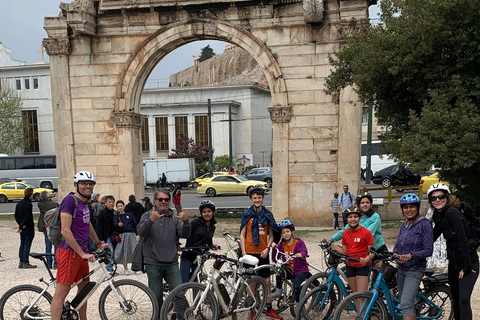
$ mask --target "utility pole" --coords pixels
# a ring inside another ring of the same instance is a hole
[[[232,137],[232,103],[229,103],[229,107],[228,111],[229,113],[228,117],[229,127],[229,171],[231,167],[232,169],[233,167],[233,156]]]
[[[366,167],[365,180],[366,184],[369,184],[372,177],[371,176],[371,156],[372,134],[372,120],[373,108],[371,104],[369,104],[368,107],[367,138],[367,150]]]
[[[212,142],[213,144],[212,137],[212,124],[211,115],[212,117],[211,110],[211,101],[212,100],[208,99],[208,114],[207,112],[208,118],[208,125],[209,145],[209,164],[210,176],[214,177],[213,176],[213,159]]]

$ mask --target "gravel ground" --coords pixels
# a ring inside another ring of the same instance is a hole
[[[31,259],[30,263],[35,264],[39,267],[35,269],[18,269],[18,256],[19,236],[15,233],[16,227],[15,222],[3,221],[0,227],[0,238],[3,239],[0,251],[3,257],[4,261],[0,262],[0,272],[1,276],[0,287],[0,296],[11,287],[22,284],[31,284],[42,286],[39,280],[42,277],[47,278],[48,275],[43,265],[38,261]],[[308,237],[302,239],[306,242],[309,252],[310,257],[307,261],[316,266],[325,269],[325,265],[321,251],[317,244],[322,237],[327,237],[333,234],[334,230],[327,231],[316,228],[308,228],[309,230],[316,229],[317,232],[308,233]],[[98,299],[104,287],[103,286],[89,299],[88,315],[90,320],[98,319]],[[385,241],[390,248],[393,248],[398,232],[397,228],[383,229]],[[480,286],[476,284],[472,298],[472,303],[474,310],[474,314],[480,314]],[[41,252],[44,250],[43,233],[36,233],[31,252]],[[123,276],[123,267],[119,265],[118,270],[121,275],[117,276],[119,278],[126,278],[138,280],[146,284],[147,280],[146,275],[137,275]],[[217,227],[217,235],[226,230],[238,230],[238,226],[234,224],[219,224]],[[223,238],[217,236],[213,242],[221,245],[224,250],[227,247]],[[293,320],[288,311],[282,313],[285,320]],[[71,300],[75,294],[73,294],[68,298]],[[93,275],[91,280],[95,280],[95,275]],[[480,317],[474,316],[474,319],[480,319]],[[53,289],[51,293],[53,296]]]

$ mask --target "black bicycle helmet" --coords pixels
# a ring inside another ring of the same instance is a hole
[[[199,209],[200,213],[202,213],[203,209],[207,207],[211,209],[214,213],[216,208],[215,205],[212,201],[208,200],[204,200],[200,202]]]
[[[250,189],[249,194],[250,199],[254,193],[259,194],[263,196],[265,195],[265,191],[263,185],[259,184],[257,184]]]
[[[349,215],[354,213],[358,215],[360,218],[363,214],[359,208],[357,207],[352,208],[354,209],[347,208],[347,210],[343,213],[345,218],[348,218]]]
[[[358,195],[357,194],[356,202],[357,206],[359,206],[362,199],[364,198],[368,198],[371,204],[372,202],[373,204],[373,198],[370,193],[366,192],[364,192],[362,193]]]

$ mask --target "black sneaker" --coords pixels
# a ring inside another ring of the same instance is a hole
[[[37,268],[37,267],[36,265],[32,265],[29,263],[24,263],[23,266],[23,268],[29,269],[32,268]]]
[[[24,263],[22,262],[20,262],[18,268],[24,268]]]
[[[177,314],[176,313],[172,313],[170,319],[171,320],[176,320],[177,318]]]

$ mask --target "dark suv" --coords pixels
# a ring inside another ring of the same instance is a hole
[[[270,167],[263,167],[259,168],[255,168],[248,171],[244,176],[250,180],[254,180],[263,181],[267,183],[268,188],[272,188],[272,168]]]

